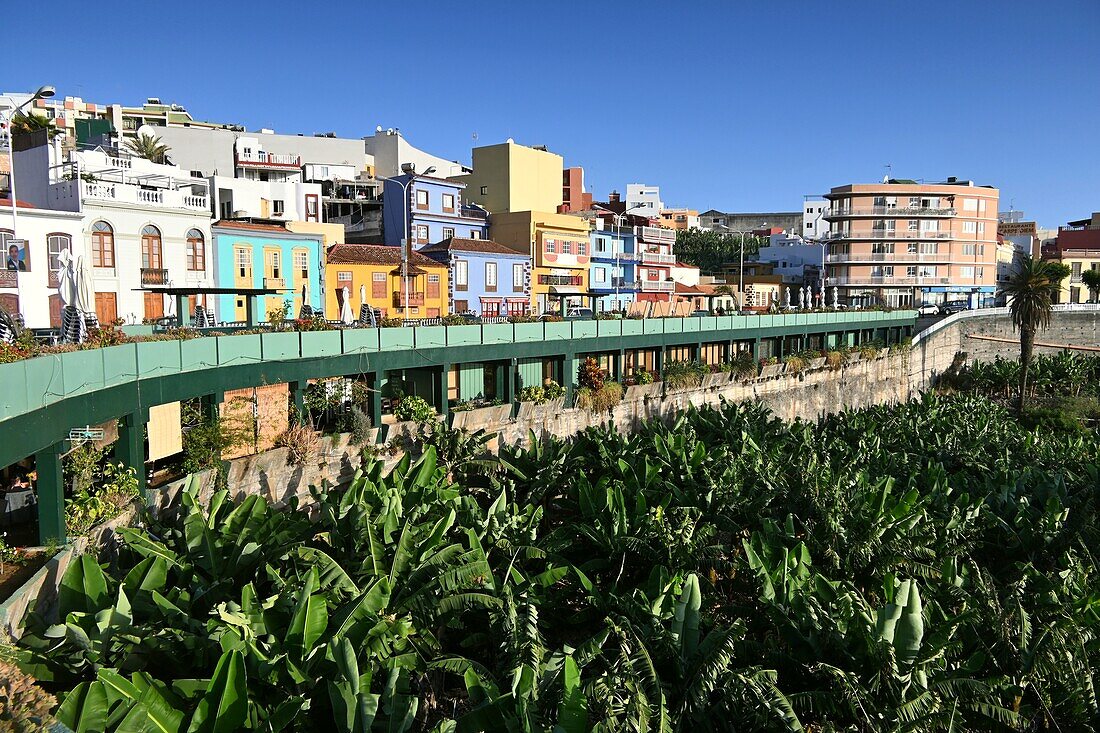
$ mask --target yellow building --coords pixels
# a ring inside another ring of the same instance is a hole
[[[465,183],[464,199],[485,208],[493,214],[528,211],[556,211],[563,202],[563,158],[540,147],[521,146],[510,139],[504,143],[474,148],[472,152],[473,172],[465,175],[451,176],[451,180]]]
[[[401,248],[393,246],[353,244],[338,244],[327,250],[325,312],[327,319],[339,319],[346,287],[353,317],[358,318],[361,306],[364,302],[380,312],[383,317],[403,317],[407,305],[408,318],[434,318],[448,314],[448,296],[449,288],[447,267],[416,252],[412,253],[408,267],[408,298],[402,284]]]
[[[558,312],[560,294],[577,294],[565,302],[567,306],[588,306],[583,296],[589,289],[590,249],[590,225],[587,220],[577,216],[537,211],[520,211],[491,215],[491,238],[497,242],[531,256],[533,269],[531,283],[532,311],[537,313]]]
[[[286,222],[286,228],[290,231],[297,233],[321,235],[323,248],[326,252],[329,247],[345,242],[345,229],[343,224],[292,220]]]
[[[685,208],[673,208],[671,209],[665,209],[660,212],[660,226],[675,230],[685,230],[699,227],[699,211]]]

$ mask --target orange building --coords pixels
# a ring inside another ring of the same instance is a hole
[[[891,179],[875,184],[853,184],[834,188],[824,197],[831,202],[825,218],[829,222],[827,287],[837,287],[843,300],[850,302],[900,307],[965,299],[975,306],[985,298],[992,298],[996,288],[997,266],[998,189],[951,177],[941,183],[921,184],[911,180]]]

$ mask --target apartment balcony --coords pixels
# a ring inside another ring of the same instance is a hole
[[[952,283],[949,277],[906,277],[871,276],[867,277],[830,277],[827,282],[828,286],[922,286],[945,285]],[[972,283],[965,283],[976,287],[979,285]]]
[[[636,227],[636,235],[643,241],[655,244],[661,244],[670,246],[676,243],[676,231],[674,230],[657,227],[644,226],[642,227]]]
[[[286,279],[282,277],[265,277],[263,281],[265,289],[286,289]]]
[[[664,264],[671,265],[676,263],[676,258],[675,254],[657,252],[643,251],[641,254],[641,262],[651,264]]]
[[[848,254],[831,254],[826,257],[826,263],[871,263],[884,262],[889,263],[893,262],[904,263],[927,263],[932,262],[947,263],[952,261],[951,252],[937,253],[909,253],[870,253]],[[983,261],[977,264],[988,264]]]
[[[579,286],[583,284],[583,276],[559,275],[552,275],[540,274],[538,277],[538,284],[552,286]]]
[[[141,282],[142,286],[160,286],[167,285],[168,281],[168,270],[164,269],[148,268],[141,268]]]
[[[638,282],[632,279],[617,277],[612,277],[608,282],[600,283],[592,282],[589,289],[596,291],[605,291],[634,292],[638,290],[639,286]]]
[[[886,216],[891,217],[951,217],[956,215],[956,208],[930,207],[871,207],[869,208],[859,208],[837,209],[825,212],[823,217],[828,220],[856,217]]]
[[[410,291],[398,290],[392,292],[392,300],[394,307],[402,307],[406,305],[411,306],[423,306],[425,303],[425,293]]]
[[[300,157],[292,154],[277,154],[260,151],[253,151],[246,155],[239,153],[235,156],[236,165],[242,168],[283,170],[298,169],[302,166]]]
[[[671,281],[657,280],[643,280],[638,283],[642,292],[675,292],[675,282]]]
[[[14,289],[18,287],[18,281],[17,283],[18,274],[16,270],[0,270],[0,288]]]
[[[125,183],[98,181],[79,181],[80,195],[83,200],[104,201],[198,211],[208,211],[208,197],[204,195],[195,195],[179,189],[163,188],[143,188],[139,186]],[[51,185],[51,190],[73,184],[71,180]]]
[[[950,239],[954,237],[954,233],[950,231],[931,230],[919,231],[879,229],[829,232],[824,238],[831,241],[836,240],[937,240]]]
[[[591,258],[598,261],[612,262],[616,261],[623,262],[635,262],[641,260],[641,255],[633,252],[620,252],[619,253],[594,251]]]

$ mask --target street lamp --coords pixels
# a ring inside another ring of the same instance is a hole
[[[408,321],[409,293],[408,275],[409,255],[409,213],[410,203],[407,199],[407,188],[416,180],[415,163],[406,163],[401,166],[402,172],[409,176],[408,181],[400,185],[402,189],[403,201],[403,236],[401,240],[402,260],[402,285],[404,292],[403,305],[403,320]],[[436,166],[430,166],[420,175],[427,176],[437,171]]]
[[[616,221],[619,230],[618,233],[621,237],[622,221],[626,214],[636,209],[643,208],[647,208],[647,204],[640,204],[627,208],[621,213],[612,210],[594,203],[592,208],[604,211],[613,215]],[[615,303],[619,304],[619,282],[622,278],[615,279]],[[617,272],[620,267],[620,252],[616,249],[615,256],[615,271]]]
[[[12,240],[18,240],[18,229],[17,220],[18,202],[16,192],[16,182],[12,122],[14,118],[23,108],[37,100],[51,98],[55,95],[56,89],[50,85],[43,85],[33,95],[21,104],[12,108],[4,122],[4,127],[7,131],[8,137],[9,167],[9,185],[12,203]],[[15,276],[16,281],[17,301],[21,294],[19,286],[18,270]],[[4,96],[10,102],[14,105],[14,100],[9,96]]]
[[[740,263],[739,270],[739,288],[738,293],[739,301],[739,308],[744,309],[744,236],[752,231],[750,230],[742,231],[734,230],[726,225],[716,224],[718,228],[724,229],[734,234],[740,235],[739,254]],[[768,225],[764,221],[759,228],[764,228]]]

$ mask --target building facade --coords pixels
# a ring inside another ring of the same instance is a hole
[[[1100,270],[1100,212],[1095,212],[1091,217],[1070,222],[1064,227],[1059,228],[1055,246],[1058,259],[1070,269],[1070,275],[1062,282],[1057,295],[1057,303],[1082,303],[1095,301],[1096,294],[1090,292],[1083,279],[1083,272],[1090,270]]]
[[[541,147],[521,146],[510,139],[504,143],[474,148],[472,152],[473,170],[467,174],[449,177],[466,185],[464,198],[494,214],[529,211],[557,212],[563,204],[563,189],[564,171],[563,158]]]
[[[588,221],[578,216],[538,211],[520,211],[492,215],[490,233],[493,240],[531,257],[532,267],[531,300],[532,310],[536,313],[558,312],[560,304],[564,301],[566,308],[583,306],[589,289],[590,245],[590,226]]]
[[[374,309],[383,317],[402,317],[407,313],[409,319],[433,318],[448,315],[448,267],[417,252],[411,252],[407,268],[402,265],[401,248],[381,245],[341,244],[327,250],[325,312],[327,318],[338,320],[346,288],[354,318],[358,317],[361,305],[365,304]]]
[[[222,288],[266,288],[282,292],[262,297],[254,317],[260,321],[266,320],[272,311],[284,305],[289,306],[288,317],[296,317],[305,301],[319,313],[324,303],[324,284],[321,235],[312,233],[294,233],[285,224],[236,220],[223,220],[215,223],[211,229],[214,246],[214,274],[216,286]],[[230,295],[217,295],[214,315],[221,322],[242,322],[246,320],[246,298]]]
[[[450,238],[421,248],[420,253],[448,267],[451,313],[472,313],[489,318],[530,313],[531,271],[531,258],[527,255],[489,239]]]
[[[385,240],[389,245],[397,245],[408,238],[416,249],[451,238],[468,239],[485,239],[488,229],[486,212],[479,207],[465,204],[463,200],[464,184],[446,179],[420,175],[402,175],[384,180],[383,199],[385,203],[383,228]]]
[[[828,235],[830,228],[825,216],[829,208],[829,201],[815,197],[807,197],[803,203],[803,211],[801,235],[808,240],[823,240]]]
[[[675,285],[671,276],[671,269],[676,260],[673,250],[676,238],[675,231],[653,226],[637,226],[635,230],[635,245],[638,256],[637,274],[638,292],[637,299],[645,301],[670,301],[675,290]]]
[[[585,211],[591,209],[593,198],[591,193],[586,191],[584,180],[584,171],[582,167],[577,166],[564,169],[563,174],[562,197],[563,201],[558,210],[559,213],[568,213],[578,211]]]
[[[660,226],[675,230],[686,230],[695,228],[699,228],[699,212],[695,210],[684,208],[671,208],[660,211]]]
[[[638,266],[639,256],[636,250],[635,228],[627,226],[620,227],[606,222],[609,217],[596,219],[598,226],[591,233],[591,261],[589,281],[591,291],[600,295],[595,301],[596,312],[624,310],[637,299],[638,287]]]
[[[791,212],[773,212],[743,213],[723,212],[712,209],[699,214],[699,228],[725,230],[736,232],[743,231],[752,231],[774,227],[792,234],[803,236],[803,212],[799,211]]]
[[[632,183],[627,185],[625,200],[626,209],[637,215],[659,220],[661,212],[666,208],[661,198],[659,186],[650,186],[643,183]]]
[[[0,306],[11,315],[21,314],[27,328],[58,328],[61,324],[61,301],[58,293],[60,256],[66,249],[73,256],[86,256],[82,218],[79,212],[53,211],[34,207],[21,201],[16,218],[12,214],[12,203],[10,199],[0,199],[0,250],[5,260],[0,273]]]
[[[943,183],[922,184],[909,180],[890,179],[883,183],[847,185],[833,188],[825,197],[831,202],[826,218],[830,223],[828,265],[828,285],[838,287],[846,301],[899,307],[966,299],[975,307],[995,293],[997,272],[997,235],[998,189],[950,177]]]

